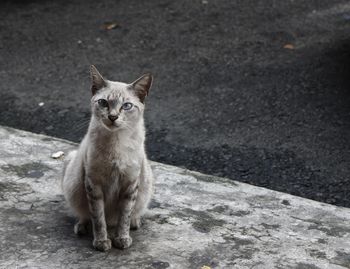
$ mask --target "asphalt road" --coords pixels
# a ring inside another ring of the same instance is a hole
[[[341,206],[350,206],[350,37],[350,3],[344,0],[282,0],[204,0],[182,1],[164,0],[146,1],[134,0],[82,1],[9,0],[0,2],[0,124],[64,138],[78,142],[85,133],[89,116],[89,100],[90,96],[88,70],[90,64],[95,64],[106,77],[114,80],[131,81],[146,71],[154,72],[155,82],[147,103],[147,148],[151,159],[233,179]],[[111,30],[104,29],[104,22],[116,22],[119,26]]]

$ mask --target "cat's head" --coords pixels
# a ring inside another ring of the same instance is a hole
[[[143,117],[144,105],[145,98],[148,94],[152,83],[153,77],[149,73],[142,76],[130,84],[119,82],[109,81],[103,78],[96,68],[96,67],[92,65],[90,71],[92,83],[91,87],[92,93],[91,103],[93,116],[105,127],[109,130],[114,131],[120,129],[131,129],[138,124]]]

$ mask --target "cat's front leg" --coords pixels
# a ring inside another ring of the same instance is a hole
[[[130,247],[132,243],[132,239],[129,234],[130,230],[130,224],[132,211],[133,211],[138,192],[138,188],[139,184],[138,180],[136,180],[128,186],[122,193],[119,200],[120,205],[119,210],[120,210],[118,223],[116,233],[116,237],[113,238],[113,245],[118,248],[123,249]]]
[[[94,239],[93,240],[93,245],[97,250],[104,251],[108,251],[111,247],[111,241],[107,237],[107,230],[104,210],[104,206],[103,193],[102,189],[100,185],[93,184],[90,179],[85,179],[85,186],[89,205],[89,209],[92,223],[93,235]]]

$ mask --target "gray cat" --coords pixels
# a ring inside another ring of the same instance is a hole
[[[93,245],[97,250],[106,251],[110,249],[112,244],[116,247],[122,249],[127,248],[133,243],[129,233],[130,228],[135,229],[139,228],[141,223],[140,219],[148,204],[152,193],[153,175],[144,148],[145,132],[143,115],[145,98],[148,94],[153,79],[151,74],[146,74],[130,84],[105,80],[93,65],[91,66],[92,90],[92,97],[91,101],[92,115],[88,130],[78,149],[69,153],[65,161],[62,188],[66,199],[80,220],[74,227],[74,233],[83,235],[87,230],[87,225],[91,220],[93,232]]]

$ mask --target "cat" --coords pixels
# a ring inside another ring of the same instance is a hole
[[[141,224],[141,217],[146,209],[151,197],[153,189],[153,174],[144,149],[145,133],[144,120],[143,116],[145,99],[152,85],[153,77],[149,72],[130,84],[105,80],[93,64],[90,69],[92,83],[91,88],[92,93],[91,104],[92,115],[87,133],[80,144],[77,150],[70,152],[66,157],[63,170],[62,188],[66,200],[79,219],[74,228],[74,232],[79,235],[87,233],[87,226],[91,221],[93,234],[93,248],[102,251],[108,251],[112,245],[117,248],[124,249],[130,247],[132,240],[129,233],[129,229],[138,229]]]

